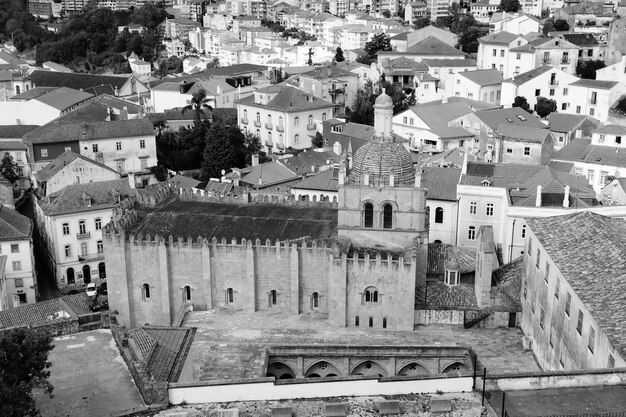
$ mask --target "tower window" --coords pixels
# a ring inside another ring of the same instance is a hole
[[[269,296],[270,306],[278,304],[277,303],[277,294],[276,290],[271,290]]]
[[[373,218],[374,220],[373,205],[370,203],[365,203],[363,207],[363,217],[364,227],[367,228],[373,228]]]
[[[314,292],[312,295],[312,307],[314,308],[318,308],[319,304],[319,296],[317,292]]]
[[[368,287],[365,291],[364,295],[364,299],[365,303],[378,303],[379,299],[379,294],[378,290],[374,287]]]
[[[232,288],[228,288],[226,291],[226,303],[228,304],[232,304],[234,301],[234,292]]]
[[[143,284],[142,289],[144,301],[145,300],[150,298],[150,288],[149,284]]]
[[[444,215],[444,211],[442,207],[437,207],[435,211],[435,223],[443,224]]]
[[[191,287],[189,286],[185,286],[183,289],[183,300],[184,302],[188,302],[191,301]]]
[[[391,204],[385,204],[383,207],[383,228],[386,229],[391,229],[393,226],[393,208]]]

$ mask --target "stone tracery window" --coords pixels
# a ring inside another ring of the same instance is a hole
[[[377,288],[373,287],[367,287],[363,295],[364,303],[371,304],[375,304],[379,302],[379,292]]]
[[[368,202],[363,205],[363,226],[366,228],[373,228],[374,212],[373,204]]]
[[[383,205],[383,220],[382,224],[384,229],[392,229],[393,227],[393,207],[391,204],[387,203]]]

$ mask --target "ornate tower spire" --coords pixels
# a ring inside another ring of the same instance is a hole
[[[393,143],[392,130],[393,106],[393,102],[390,96],[386,94],[384,87],[381,94],[377,98],[374,105],[374,110],[375,114],[374,121],[375,133],[374,140],[380,143]]]

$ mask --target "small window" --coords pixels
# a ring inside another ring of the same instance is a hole
[[[441,207],[437,207],[435,211],[435,223],[442,224],[443,224],[444,218],[444,209]]]
[[[149,284],[145,283],[142,287],[142,293],[144,301],[150,298],[150,288]]]
[[[326,121],[327,119],[327,114],[324,112],[322,115],[322,121]]]
[[[101,240],[97,241],[97,253],[101,254],[102,252],[103,254],[103,242],[104,241]]]
[[[563,92],[562,94],[563,96],[567,96],[568,94],[568,88],[563,88]]]
[[[296,116],[294,119],[294,126],[299,126],[299,117]]]
[[[72,256],[72,252],[71,245],[70,246],[69,244],[64,246],[64,250],[65,256],[66,258],[70,258]]]
[[[571,300],[572,298],[570,293],[567,293],[566,300],[565,308],[565,312],[568,317],[570,316]]]
[[[19,244],[11,244],[11,253],[19,253]]]
[[[476,228],[473,226],[469,226],[468,233],[468,240],[475,240],[476,236]]]
[[[391,229],[393,226],[393,209],[392,205],[387,203],[383,207],[383,228],[386,229]]]
[[[226,304],[232,304],[234,301],[234,292],[232,288],[228,288],[226,291]]]
[[[530,156],[531,152],[531,151],[530,147],[524,147],[524,155],[526,156]]]
[[[359,316],[355,316],[355,326],[358,327],[359,327]]]
[[[583,324],[584,320],[584,313],[581,311],[583,310],[579,310],[578,320],[576,329],[579,335],[582,335]]]
[[[185,286],[183,289],[183,302],[187,302],[191,301],[192,295],[190,286]]]
[[[65,146],[64,149],[65,152],[70,152],[72,150],[71,147],[72,146]]]
[[[383,328],[387,328],[387,318],[383,318],[382,325]]]
[[[379,302],[379,294],[378,290],[374,287],[367,287],[364,294],[364,299],[365,303],[371,304],[375,304]]]
[[[469,207],[469,213],[472,215],[476,215],[477,213],[477,202],[470,202]]]
[[[145,149],[146,145],[146,141],[142,139],[139,141],[140,149]]]
[[[547,284],[549,280],[550,267],[550,264],[546,261],[545,266],[545,270],[544,279]]]
[[[277,303],[277,294],[276,290],[271,290],[269,294],[269,301],[271,306],[276,305]]]
[[[403,124],[404,124],[406,125],[408,121],[408,119],[405,115],[403,118]]]
[[[541,306],[540,317],[540,326],[542,330],[545,330],[545,310],[543,306]]]
[[[594,353],[595,343],[595,330],[592,326],[589,331],[588,348],[592,354]]]
[[[522,225],[521,230],[521,237],[523,240],[526,236],[526,225]]]
[[[41,150],[40,148],[40,153],[41,157],[48,157],[48,152],[47,148],[42,148]]]
[[[616,144],[621,144],[622,140],[621,136],[616,136],[615,141]]]
[[[373,327],[373,317],[369,317],[369,327]]]
[[[535,96],[540,96],[541,92],[541,91],[540,89],[536,89],[535,92]]]
[[[22,270],[22,268],[21,261],[12,261],[13,271],[18,271]]]
[[[486,207],[486,215],[489,216],[493,216],[494,214],[494,204],[492,203],[488,203]]]
[[[295,144],[299,144],[300,142],[300,138],[299,134],[295,134],[294,137],[294,142]]]
[[[26,304],[27,302],[27,297],[25,293],[21,293],[17,294],[19,298],[20,304]]]
[[[80,220],[82,221],[79,221],[79,234],[85,234],[86,232],[86,224],[84,220]]]
[[[555,285],[554,297],[557,299],[559,299],[560,287],[560,279],[561,278],[557,277]]]
[[[374,216],[373,205],[370,203],[365,203],[363,207],[363,219],[364,227],[367,228],[373,228],[373,222]]]
[[[116,142],[116,149],[117,151],[121,151],[122,149],[122,142]]]
[[[536,253],[536,267],[539,268],[540,263],[541,253],[539,248],[537,248]]]
[[[102,228],[102,219],[100,218],[96,218],[95,221],[95,230],[101,230]]]
[[[92,144],[92,151],[93,153],[97,153],[98,151],[98,144]]]
[[[315,291],[312,295],[312,307],[314,308],[318,308],[319,306],[319,294],[316,292]]]
[[[18,287],[23,287],[23,279],[21,278],[17,278],[14,280],[15,286],[15,287],[20,288]]]

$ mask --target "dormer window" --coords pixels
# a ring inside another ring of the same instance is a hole
[[[445,284],[451,287],[459,285],[460,281],[460,269],[458,264],[456,260],[453,259],[445,263],[444,269],[445,267],[445,273],[444,280]]]
[[[487,180],[483,180],[481,183],[482,186],[485,187],[491,187],[491,182]]]
[[[92,202],[92,198],[88,195],[85,193],[83,193],[82,198],[83,201],[85,206],[87,207],[91,207]]]

